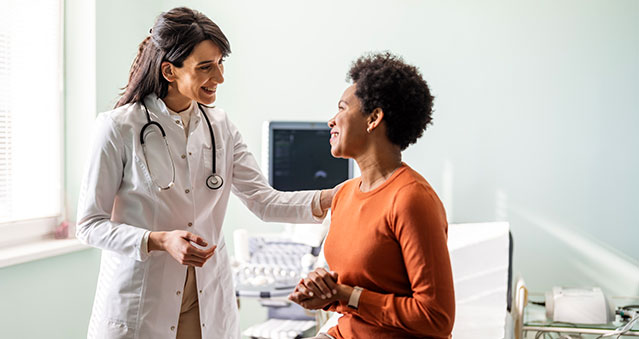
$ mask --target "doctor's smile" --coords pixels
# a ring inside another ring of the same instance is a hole
[[[202,87],[205,92],[210,95],[215,93],[216,91],[216,87],[212,88],[204,87]]]

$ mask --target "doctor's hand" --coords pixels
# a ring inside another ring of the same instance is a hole
[[[323,212],[327,210],[331,207],[333,198],[334,196],[344,183],[340,183],[340,184],[331,189],[326,189],[321,191],[320,196],[320,206]]]
[[[207,242],[202,238],[187,231],[176,230],[168,232],[150,232],[149,237],[148,248],[150,252],[154,250],[162,250],[167,252],[177,261],[181,264],[191,266],[202,267],[206,261],[212,257],[216,249],[216,246],[206,249],[201,249],[193,245],[191,242],[203,247],[208,246]]]

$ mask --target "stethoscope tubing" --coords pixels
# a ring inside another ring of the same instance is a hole
[[[150,121],[150,116],[145,104],[142,103],[145,109],[146,114],[147,118],[147,122],[142,128],[140,134],[140,141],[143,151],[147,168],[150,173],[150,168],[147,160],[146,151],[146,145],[144,139],[144,134],[146,129],[152,126],[157,126],[160,131],[162,135],[165,146],[169,155],[169,159],[171,159],[172,173],[172,178],[168,185],[164,187],[159,185],[154,181],[153,181],[160,191],[168,190],[174,185],[175,179],[175,165],[172,159],[172,155],[168,143],[166,139],[166,134],[162,126],[158,122]]]
[[[207,177],[206,184],[210,189],[215,190],[220,188],[223,184],[223,179],[216,172],[216,146],[215,142],[214,133],[211,124],[207,115],[204,110],[204,109],[200,103],[197,104],[204,117],[206,121],[210,134],[212,145],[212,175]]]
[[[144,107],[147,119],[147,123],[142,128],[140,134],[140,143],[145,154],[145,163],[146,161],[146,146],[144,140],[144,133],[146,129],[152,126],[157,126],[161,133],[168,152],[172,167],[172,181],[165,187],[156,184],[161,191],[170,189],[174,185],[175,177],[175,166],[167,139],[166,138],[166,134],[160,123],[151,120],[149,112],[144,102],[141,101],[142,106]],[[216,173],[216,147],[214,133],[209,119],[201,104],[199,102],[198,107],[202,113],[206,121],[209,130],[212,146],[212,174],[207,177],[206,184],[209,189],[215,190],[220,188],[223,184],[223,178]],[[148,168],[148,161],[147,166]]]

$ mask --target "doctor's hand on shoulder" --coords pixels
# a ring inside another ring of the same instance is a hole
[[[200,249],[191,243],[204,247],[208,246],[208,243],[200,237],[190,232],[178,230],[166,232],[150,232],[148,242],[148,251],[160,250],[168,252],[176,261],[183,265],[202,267],[206,261],[212,257],[215,251],[217,246],[213,246],[207,249]]]
[[[339,189],[343,186],[344,182],[342,182],[331,189],[327,189],[321,190],[320,197],[320,206],[323,211],[327,210],[331,207],[332,201],[335,195]]]

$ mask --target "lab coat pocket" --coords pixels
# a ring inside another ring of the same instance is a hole
[[[137,315],[139,314],[144,276],[144,267],[145,263],[116,254],[111,254],[108,262],[103,263],[104,275],[109,275],[108,287],[104,294],[99,296],[105,307],[104,328],[104,332],[109,333],[108,338],[133,338],[133,333],[137,324]]]
[[[146,152],[139,152],[135,154],[136,163],[142,171],[140,177],[144,177],[152,186],[169,187],[175,179],[175,164],[167,145],[163,140],[162,147],[158,147],[159,142],[147,145]],[[150,138],[147,142],[151,141]]]
[[[222,164],[224,152],[224,148],[221,146],[216,146],[215,155],[215,168],[213,168],[213,156],[210,145],[204,145],[202,149],[202,162],[204,166],[205,171],[205,175],[208,177],[210,175],[214,172],[220,175],[222,175],[223,164]]]
[[[223,327],[232,330],[238,328],[238,314],[237,305],[232,274],[230,267],[230,262],[225,242],[221,242],[220,251],[216,254],[218,255],[219,273],[218,278],[222,288],[222,301],[223,309],[226,311],[223,317]]]
[[[113,339],[124,339],[133,338],[134,334],[132,329],[128,327],[126,323],[113,321],[107,321],[103,330],[99,332],[103,335],[98,338]]]
[[[152,178],[144,160],[142,159],[136,154],[134,156],[136,167],[132,180],[133,185],[140,184],[144,183],[143,187],[149,191],[153,185]]]
[[[205,174],[207,173],[211,173],[212,169],[212,159],[211,146],[209,145],[204,145],[202,148],[201,157],[202,155],[202,163],[205,170]]]

